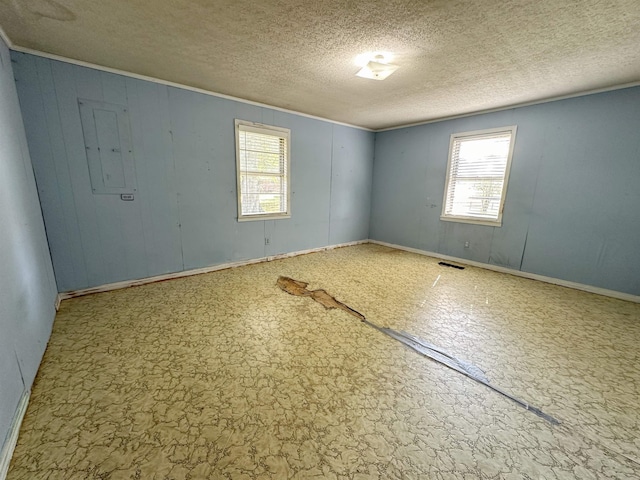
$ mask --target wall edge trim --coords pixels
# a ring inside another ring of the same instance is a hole
[[[203,89],[144,75],[92,63],[17,45],[13,43],[2,27],[0,25],[0,35],[9,49],[17,52],[30,54],[54,60],[138,79],[230,100],[314,119],[330,123],[376,133],[389,131],[469,117],[542,104],[612,91],[640,86],[640,81],[631,82],[603,87],[562,95],[547,97],[535,100],[507,105],[488,109],[418,121],[411,123],[379,128],[370,128],[329,119],[297,111],[248,100]]]
[[[418,249],[376,240],[370,239],[370,243],[381,245],[422,255],[455,262],[502,273],[509,274],[520,277],[583,291],[608,297],[640,304],[640,296],[625,293],[570,281],[555,278],[494,265],[423,250]]]
[[[13,43],[8,36],[0,24],[0,37],[4,42],[9,49],[13,49],[14,47]]]
[[[396,126],[386,127],[374,130],[377,133],[414,127],[429,124],[442,122],[469,117],[505,111],[513,109],[521,108],[581,97],[597,94],[610,92],[640,86],[640,81],[636,81],[623,84],[615,85],[582,91],[570,94],[547,97],[536,100],[476,111],[415,122]]]
[[[22,394],[15,413],[8,433],[0,453],[0,480],[5,480],[7,476],[10,464],[17,442],[21,425],[25,415],[29,401],[31,390],[24,390]]]
[[[8,45],[10,49],[20,53],[25,53],[49,59],[119,75],[185,90],[255,106],[263,108],[268,108],[277,111],[317,120],[348,127],[371,132],[376,130],[365,127],[338,121],[327,118],[309,114],[298,111],[249,100],[208,90],[150,76],[139,74],[115,68],[100,65],[38,50],[20,46],[9,42]],[[7,36],[3,37],[7,40],[10,40]],[[0,35],[5,32],[0,31]]]
[[[365,239],[309,249],[245,260],[234,262],[230,262],[199,268],[164,274],[138,279],[121,281],[88,288],[58,293],[59,300],[64,300],[92,294],[116,290],[168,280],[186,277],[254,264],[319,252],[350,246],[369,243],[369,239]]]

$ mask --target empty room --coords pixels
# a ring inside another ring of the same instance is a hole
[[[393,479],[640,479],[640,3],[636,0],[409,1],[297,0],[0,0],[0,480]]]

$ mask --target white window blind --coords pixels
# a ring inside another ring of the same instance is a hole
[[[236,120],[236,136],[238,191],[238,219],[243,220],[273,218],[285,218],[290,216],[289,199],[290,130],[281,128],[255,124]]]
[[[502,213],[516,130],[515,126],[457,134],[451,136],[447,179],[441,219],[474,223],[501,225]]]

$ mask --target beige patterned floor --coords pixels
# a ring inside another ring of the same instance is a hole
[[[279,479],[294,478],[475,479],[640,478],[640,305],[470,267],[460,270],[438,266],[438,260],[374,245],[363,245],[63,301],[33,392],[8,479]],[[309,282],[309,289],[322,288],[377,324],[411,332],[481,367],[493,383],[561,420],[556,427],[479,384],[412,351],[342,311],[326,309],[310,299],[290,296],[275,286],[279,274]]]

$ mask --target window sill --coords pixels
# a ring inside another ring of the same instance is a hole
[[[278,214],[276,215],[257,215],[238,217],[237,221],[240,222],[254,221],[269,220],[274,220],[287,219],[291,218],[291,214]]]
[[[497,220],[491,220],[468,217],[446,216],[441,216],[439,220],[458,223],[465,223],[496,227],[502,227],[501,217]]]

